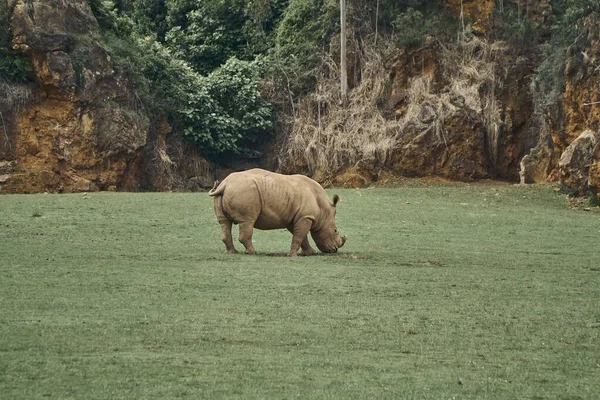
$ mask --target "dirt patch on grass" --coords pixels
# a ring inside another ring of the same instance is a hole
[[[459,187],[470,186],[508,186],[516,184],[511,182],[487,179],[471,181],[466,182],[462,181],[452,180],[437,176],[409,177],[394,174],[390,172],[382,172],[377,181],[373,183],[373,185],[382,187],[391,186],[415,186],[419,187],[424,186],[455,186]]]

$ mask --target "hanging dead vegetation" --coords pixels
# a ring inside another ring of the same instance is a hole
[[[366,49],[361,55],[359,64],[361,80],[349,91],[346,104],[342,104],[339,82],[339,65],[330,57],[326,61],[328,73],[320,78],[315,91],[302,98],[293,109],[293,115],[285,116],[283,122],[288,132],[277,158],[279,169],[286,170],[304,169],[308,174],[313,174],[318,170],[325,172],[332,172],[366,158],[385,160],[394,146],[396,133],[399,126],[398,121],[385,119],[379,109],[378,104],[388,79],[380,53]]]
[[[467,40],[461,40],[447,47],[438,44],[442,49],[436,73],[424,72],[409,79],[403,110],[393,118],[385,117],[380,107],[389,79],[389,72],[385,68],[381,51],[376,51],[368,46],[363,46],[356,67],[360,77],[355,86],[349,91],[347,103],[342,104],[340,94],[338,65],[331,59],[327,60],[327,73],[319,79],[316,90],[299,100],[293,108],[293,114],[284,118],[284,126],[287,130],[276,161],[280,170],[287,172],[302,172],[312,175],[318,172],[325,175],[334,174],[342,168],[354,165],[364,160],[383,165],[397,149],[412,142],[419,143],[423,136],[431,135],[437,143],[448,145],[447,121],[458,113],[466,111],[485,125],[489,160],[493,162],[497,159],[499,134],[502,122],[496,92],[498,81],[495,70],[495,54],[502,49],[477,38]]]

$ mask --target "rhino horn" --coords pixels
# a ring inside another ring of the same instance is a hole
[[[347,236],[343,236],[342,238],[341,236],[342,242],[340,246],[341,247],[344,245],[347,240]]]

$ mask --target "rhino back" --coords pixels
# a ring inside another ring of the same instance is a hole
[[[283,175],[260,169],[254,169],[246,171],[233,173],[226,178],[220,187],[225,186],[223,193],[223,207],[235,222],[255,221],[254,226],[259,229],[273,229],[290,228],[298,219],[309,218],[318,221],[321,216],[321,205],[328,201],[327,195],[320,185],[308,177],[301,175]]]
[[[290,227],[298,220],[303,218],[318,219],[319,210],[314,191],[314,187],[311,180],[301,175],[294,175],[290,176],[273,173],[265,173],[257,177],[255,181],[261,198],[261,213],[255,225],[259,229],[273,229]]]

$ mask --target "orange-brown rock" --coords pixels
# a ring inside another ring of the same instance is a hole
[[[460,18],[462,16],[466,24],[472,24],[471,27],[472,31],[478,34],[484,34],[488,29],[491,22],[492,14],[496,4],[496,0],[447,0],[446,5],[454,15]]]
[[[12,15],[12,49],[31,59],[36,82],[28,86],[0,83],[9,96],[0,100],[4,135],[0,135],[0,165],[11,165],[1,171],[0,192],[86,192],[98,190],[150,190],[195,189],[212,185],[211,166],[199,156],[193,147],[170,135],[170,128],[164,116],[148,115],[144,109],[135,106],[136,100],[132,85],[126,78],[115,71],[108,51],[98,42],[99,26],[87,2],[74,0],[10,0],[8,4]]]
[[[561,138],[567,144],[575,140],[582,131],[589,129],[597,132],[600,127],[600,83],[600,23],[590,21],[588,36],[586,41],[587,45],[584,50],[568,57],[566,66],[567,76],[564,95],[562,99],[562,104],[564,115],[564,133]]]
[[[592,193],[598,193],[598,182],[595,170],[598,160],[598,152],[590,149],[583,151],[580,145],[587,140],[578,142],[581,133],[587,131],[596,132],[600,131],[600,93],[597,89],[600,85],[600,60],[597,56],[600,52],[600,24],[598,20],[586,20],[588,30],[583,51],[568,54],[566,64],[565,92],[556,104],[548,107],[546,119],[539,124],[544,134],[540,135],[540,142],[522,162],[530,166],[528,176],[534,176],[532,182],[542,182],[560,180],[564,188],[573,194],[584,195],[590,194],[586,187],[588,174]],[[580,156],[592,152],[589,161],[580,162]],[[534,170],[544,172],[540,174],[532,174]]]
[[[465,181],[485,178],[489,175],[488,168],[488,156],[486,151],[484,125],[465,110],[462,110],[445,123],[445,132],[441,138],[434,135],[415,132],[407,135],[401,139],[401,143],[392,154],[391,163],[392,169],[408,176],[437,176]]]
[[[600,198],[600,144],[597,144],[593,151],[592,160],[589,169],[589,178],[588,185],[590,196],[594,199],[596,204],[600,204],[599,202]]]
[[[335,186],[342,187],[355,188],[366,187],[373,183],[377,178],[372,172],[365,168],[357,165],[346,169],[340,173],[336,174],[333,183]]]
[[[562,154],[559,163],[560,182],[563,189],[571,194],[579,196],[586,196],[590,193],[588,187],[589,181],[589,173],[590,167],[596,146],[600,142],[598,133],[587,130],[579,135],[565,150]]]

